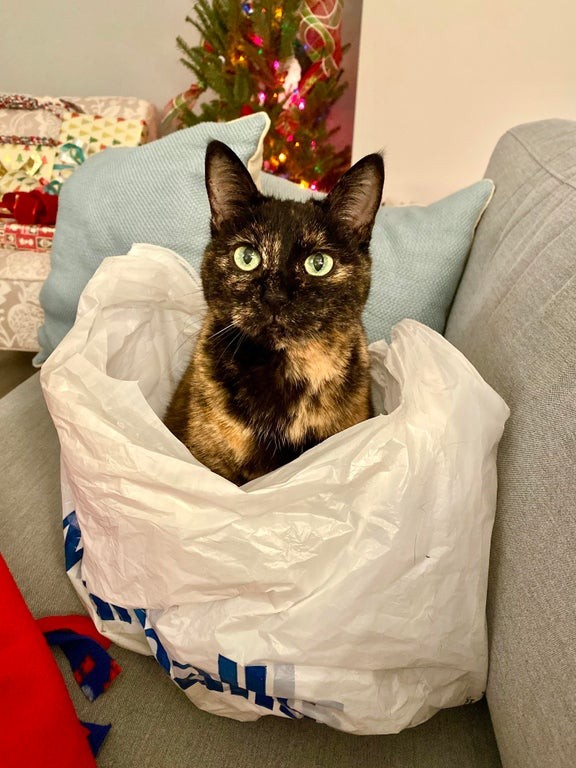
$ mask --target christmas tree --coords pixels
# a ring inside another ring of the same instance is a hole
[[[191,46],[178,36],[177,43],[183,55],[181,61],[193,71],[196,81],[187,92],[174,102],[180,126],[191,126],[203,121],[226,121],[258,111],[266,111],[272,122],[264,144],[264,169],[312,189],[329,189],[350,163],[350,147],[337,151],[329,140],[338,129],[328,130],[326,123],[328,113],[345,89],[340,66],[342,55],[340,36],[342,0],[197,0],[192,15],[186,18],[201,34],[201,45]],[[198,104],[198,97],[205,92],[207,96]]]

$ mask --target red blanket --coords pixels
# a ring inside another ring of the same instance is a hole
[[[43,635],[27,607],[3,559],[0,554],[0,762],[3,768],[97,768],[87,740],[88,730],[80,724],[60,672]]]

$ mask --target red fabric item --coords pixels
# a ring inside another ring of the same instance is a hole
[[[28,609],[3,559],[0,554],[0,713],[0,763],[3,768],[21,768],[26,765],[35,768],[97,768],[87,738],[88,731],[79,722],[60,673],[42,633]]]
[[[75,632],[80,635],[89,636],[101,645],[106,650],[110,647],[111,641],[99,632],[96,628],[93,622],[88,616],[74,615],[60,615],[56,616],[50,616],[37,619],[36,623],[43,634],[52,631],[59,631],[65,629]]]
[[[58,196],[44,193],[39,190],[33,190],[29,192],[9,192],[4,194],[1,201],[1,205],[8,210],[17,222],[21,224],[34,224],[51,225],[55,225],[58,205]]]

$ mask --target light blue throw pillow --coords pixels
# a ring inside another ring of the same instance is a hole
[[[230,146],[256,176],[262,164],[262,140],[269,126],[269,118],[262,112],[227,123],[203,123],[143,146],[134,148],[111,148],[94,155],[75,171],[62,187],[51,258],[51,271],[40,293],[40,301],[45,314],[44,324],[39,330],[40,351],[33,360],[37,366],[45,360],[74,324],[79,297],[87,283],[105,257],[126,254],[134,242],[147,242],[172,249],[198,269],[209,235],[210,215],[204,180],[205,147],[214,138]]]
[[[493,194],[494,184],[489,179],[484,179],[429,206],[384,207],[378,212],[371,241],[372,271],[371,288],[363,319],[369,342],[389,337],[391,328],[404,317],[414,319],[442,333],[472,244],[476,227]],[[260,188],[263,193],[284,199],[307,200],[312,194],[287,180],[263,174],[260,180]]]

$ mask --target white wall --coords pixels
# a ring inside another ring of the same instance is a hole
[[[0,0],[0,91],[32,93],[38,95],[132,95],[149,100],[160,108],[173,96],[186,88],[193,75],[179,61],[175,38],[180,34],[193,45],[198,42],[198,32],[184,20],[192,8],[192,0],[28,0]]]
[[[0,92],[21,92],[39,95],[134,95],[152,102],[161,110],[169,99],[186,88],[194,75],[179,60],[176,38],[180,34],[191,46],[199,43],[199,33],[185,19],[192,11],[195,0],[30,0],[0,0]],[[351,86],[334,112],[331,124],[342,128],[334,140],[338,147],[351,143],[354,112],[354,92],[362,0],[345,0],[343,23],[344,42],[351,44],[344,63],[350,68],[347,78]]]
[[[363,0],[344,0],[342,19],[342,44],[348,47],[342,58],[343,79],[348,83],[348,87],[339,101],[335,104],[328,117],[327,126],[330,130],[338,126],[339,131],[330,139],[337,150],[341,149],[347,146],[352,146],[356,96],[362,8]]]
[[[495,142],[506,130],[516,124],[551,117],[576,118],[576,2],[570,0],[422,0],[364,0],[354,134],[354,159],[384,147],[387,164],[386,198],[393,202],[431,202],[482,177]]]

